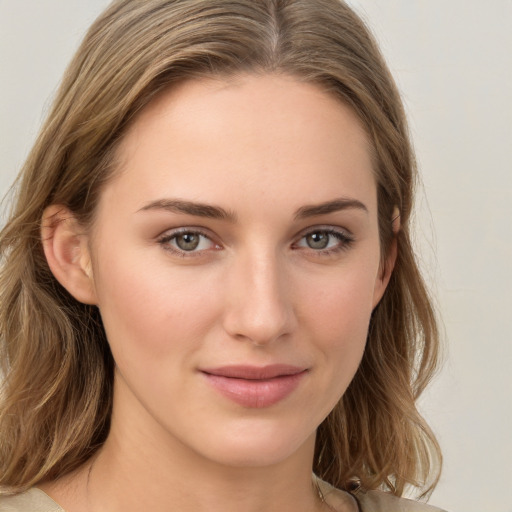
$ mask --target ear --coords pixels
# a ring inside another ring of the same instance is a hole
[[[86,304],[96,304],[96,296],[93,277],[88,237],[83,228],[71,212],[65,207],[61,205],[53,205],[45,209],[42,219],[41,230],[41,238],[44,251],[49,267],[57,281],[77,300]]]
[[[398,249],[397,244],[397,239],[400,228],[400,214],[398,208],[395,206],[393,213],[392,220],[391,218],[393,237],[389,245],[387,254],[383,259],[375,285],[373,301],[373,308],[375,308],[380,301],[387,287],[396,263]]]

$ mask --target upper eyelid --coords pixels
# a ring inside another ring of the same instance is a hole
[[[193,233],[201,235],[214,241],[215,235],[208,230],[204,228],[196,226],[185,226],[183,227],[171,228],[167,229],[161,233],[156,237],[159,240],[166,238],[172,238],[181,234],[188,233]]]
[[[334,232],[342,234],[348,236],[346,237],[354,238],[354,235],[351,230],[340,226],[326,225],[316,225],[318,226],[313,226],[306,228],[302,230],[297,234],[296,238],[299,239],[312,233],[324,231],[325,232]]]

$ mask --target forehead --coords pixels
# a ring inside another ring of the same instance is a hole
[[[349,107],[314,84],[305,83],[288,76],[266,75],[244,75],[236,78],[191,80],[163,92],[142,111],[132,124],[119,147],[118,156],[121,171],[107,188],[117,188],[116,193],[128,199],[141,202],[164,196],[179,197],[206,202],[232,203],[232,208],[270,197],[295,209],[306,203],[319,202],[346,195],[364,195],[367,201],[375,202],[375,190],[370,147],[366,134],[359,120]]]

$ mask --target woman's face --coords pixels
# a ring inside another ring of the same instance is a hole
[[[344,105],[315,86],[284,77],[247,75],[236,79],[190,81],[162,94],[141,113],[129,130],[119,150],[120,171],[104,188],[90,242],[95,293],[116,364],[114,424],[129,424],[133,435],[173,444],[207,459],[233,465],[265,465],[284,460],[307,445],[310,450],[315,430],[344,393],[358,368],[364,349],[371,312],[382,295],[387,279],[381,275],[376,190],[367,138],[355,115]]]

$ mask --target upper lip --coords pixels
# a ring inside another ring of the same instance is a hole
[[[264,380],[278,377],[294,375],[304,372],[307,368],[284,364],[275,364],[271,365],[263,366],[239,365],[232,365],[213,368],[200,369],[203,373],[230,378],[234,378],[250,380]]]

